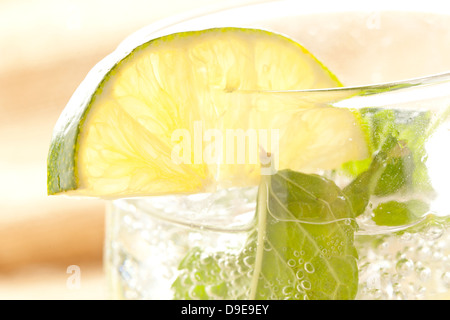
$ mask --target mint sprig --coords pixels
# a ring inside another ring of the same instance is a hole
[[[426,157],[425,142],[433,132],[433,124],[431,112],[422,112],[403,110],[389,110],[383,109],[370,108],[360,111],[368,129],[370,138],[369,141],[375,153],[379,150],[386,149],[386,144],[388,139],[395,138],[405,147],[403,154],[397,157],[391,157],[384,162],[385,169],[377,184],[373,194],[379,196],[384,196],[407,190],[409,192],[413,191],[424,192],[431,191],[431,186],[428,175],[426,164]]]
[[[345,164],[343,168],[346,172],[352,172],[355,178],[344,190],[352,204],[354,213],[358,216],[364,213],[372,196],[383,197],[418,192],[431,195],[433,191],[429,178],[426,163],[426,156],[425,143],[435,128],[430,112],[403,111],[369,108],[361,110],[361,116],[369,134],[369,143],[374,155],[370,160],[354,161]],[[382,225],[387,225],[397,223],[384,221]],[[383,210],[383,205],[377,211]],[[393,220],[397,218],[392,216]]]
[[[263,176],[259,188],[255,224],[249,234],[245,245],[238,251],[209,252],[205,249],[194,248],[179,265],[179,275],[172,287],[176,299],[352,299],[356,296],[358,285],[357,253],[354,244],[355,218],[365,212],[373,196],[382,197],[406,192],[431,190],[426,165],[425,141],[433,129],[429,113],[415,114],[406,111],[398,112],[391,110],[366,109],[361,111],[364,122],[368,128],[373,155],[371,159],[348,163],[343,167],[354,174],[354,179],[342,190],[332,181],[321,176],[301,173],[290,170],[282,170],[272,176]],[[429,205],[417,199],[403,202],[395,201],[382,202],[373,211],[373,220],[377,225],[388,226],[404,225],[415,221],[427,212]]]
[[[249,235],[247,242],[240,252],[218,252],[208,255],[197,248],[188,254],[179,267],[180,274],[172,286],[175,299],[211,299],[216,298],[231,299],[353,299],[356,295],[358,284],[357,253],[353,243],[355,227],[351,205],[342,190],[332,181],[316,175],[309,175],[289,170],[283,170],[272,176],[264,176],[259,187],[255,227]],[[225,261],[225,265],[219,265]]]
[[[340,189],[332,181],[316,175],[309,175],[289,170],[283,170],[261,182],[258,200],[257,217],[258,221],[255,266],[250,289],[250,299],[266,299],[270,298],[281,299],[353,299],[356,295],[358,283],[357,254],[353,242],[355,227],[352,223],[353,214],[350,203]]]

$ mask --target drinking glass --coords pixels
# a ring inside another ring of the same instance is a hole
[[[338,170],[319,170],[302,173],[306,183],[311,183],[316,193],[307,195],[317,201],[300,200],[300,205],[316,205],[320,195],[349,190],[355,201],[367,199],[363,212],[350,218],[308,216],[289,219],[286,213],[272,212],[270,218],[272,232],[282,225],[281,230],[302,229],[301,243],[286,241],[285,245],[275,248],[268,246],[278,235],[267,235],[258,242],[262,248],[249,244],[258,226],[257,211],[271,195],[260,196],[266,188],[255,186],[223,188],[209,193],[118,199],[108,203],[106,225],[105,264],[110,298],[118,299],[354,299],[450,299],[450,206],[447,201],[449,194],[447,182],[450,178],[449,130],[450,86],[450,19],[449,8],[431,1],[409,4],[407,9],[391,1],[372,1],[369,6],[361,1],[275,1],[204,12],[189,13],[155,23],[133,34],[118,47],[117,52],[124,55],[132,48],[151,39],[176,32],[221,27],[244,27],[265,29],[284,34],[305,46],[344,83],[344,87],[325,89],[271,92],[251,91],[229,93],[233,108],[243,111],[257,101],[280,103],[282,112],[292,112],[292,118],[301,115],[296,106],[312,104],[317,107],[329,107],[349,110],[359,115],[370,131],[367,138],[373,145],[371,164],[376,163],[377,156],[393,157],[378,164],[386,168],[372,193],[367,193],[363,183],[353,189],[347,188],[356,176],[361,181],[371,169],[370,164],[356,161]],[[388,150],[380,143],[387,130],[391,130],[397,146]],[[296,145],[289,134],[280,134],[280,146]],[[288,197],[292,191],[286,184],[279,184],[276,193]],[[342,231],[340,237],[323,236],[332,227]],[[348,293],[342,287],[350,287],[355,280],[358,284]],[[343,265],[326,268],[340,258]],[[318,246],[314,255],[308,253],[314,245]],[[328,201],[326,205],[329,211],[335,210]],[[330,272],[339,274],[330,281]],[[316,240],[304,240],[313,234]],[[264,109],[265,114],[278,111]],[[260,260],[264,266],[255,266]]]

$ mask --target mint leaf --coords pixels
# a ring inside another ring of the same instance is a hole
[[[350,203],[340,189],[332,181],[316,175],[308,175],[284,169],[261,184],[257,210],[258,214],[258,238],[256,246],[255,269],[252,279],[250,298],[263,299],[271,298],[312,299],[353,299],[356,295],[358,284],[357,254],[353,242],[355,227],[351,224],[353,215]]]
[[[396,125],[396,116],[393,110],[380,109],[372,108],[368,108],[360,111],[364,120],[369,129],[370,144],[372,147],[372,151],[380,150],[385,143],[388,138],[392,136],[397,137],[398,133]]]
[[[363,214],[369,202],[370,198],[374,193],[376,188],[380,185],[380,180],[386,175],[383,175],[389,162],[395,161],[401,153],[398,149],[401,148],[397,140],[394,136],[390,135],[385,138],[384,144],[380,150],[373,159],[368,169],[359,174],[352,182],[343,189],[343,191],[351,204],[353,213],[356,217]]]
[[[324,223],[346,218],[353,218],[353,212],[349,210],[350,204],[343,191],[332,181],[324,177],[313,174],[305,174],[287,169],[283,170],[272,176],[268,185],[269,190],[268,209],[273,218],[283,221],[295,221]]]
[[[373,211],[373,220],[377,225],[384,226],[395,226],[406,225],[412,223],[424,215],[429,209],[429,205],[423,201],[417,200],[412,200],[404,202],[392,201],[382,203],[377,206]]]
[[[426,164],[427,158],[427,152],[425,148],[425,144],[434,131],[435,127],[439,120],[432,121],[431,112],[424,112],[419,114],[415,114],[411,112],[403,118],[398,125],[399,135],[399,140],[405,141],[410,152],[409,156],[404,158],[405,185],[412,191],[417,191],[421,192],[432,191],[432,187],[430,181]]]
[[[369,143],[375,155],[370,162],[365,161],[353,161],[345,164],[344,171],[357,173],[356,177],[348,186],[344,188],[344,192],[352,204],[355,216],[362,215],[369,202],[370,197],[374,195],[380,197],[400,193],[420,191],[424,192],[432,190],[425,162],[426,158],[425,142],[432,132],[430,112],[419,113],[414,111],[403,111],[369,108],[361,110],[361,116],[369,134]]]
[[[342,191],[331,181],[316,175],[309,175],[287,170],[283,170],[272,176],[264,176],[259,187],[256,223],[255,227],[249,234],[246,245],[238,252],[213,252],[209,253],[196,249],[189,253],[179,266],[179,275],[172,287],[176,299],[303,299],[353,299],[356,295],[358,284],[357,254],[353,242],[355,229],[351,204]]]
[[[179,275],[172,285],[175,300],[204,300],[219,299],[223,300],[230,299],[247,299],[246,295],[249,287],[249,279],[247,273],[250,269],[249,267],[241,257],[233,252],[224,252],[206,253],[197,247],[190,251],[179,265]],[[239,269],[241,273],[235,271]],[[241,271],[245,269],[245,273]]]
[[[386,159],[384,172],[380,178],[376,187],[373,191],[373,195],[383,196],[407,190],[412,191],[431,191],[431,186],[429,180],[426,164],[426,156],[425,143],[432,132],[431,112],[422,112],[403,110],[392,110],[368,108],[361,111],[363,122],[369,133],[369,143],[374,153],[378,152],[386,143],[388,137],[394,137],[406,147],[408,152],[404,152],[403,157],[394,157]]]

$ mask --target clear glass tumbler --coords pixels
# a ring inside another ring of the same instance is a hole
[[[259,186],[223,188],[211,193],[120,199],[108,203],[105,265],[111,298],[138,299],[450,299],[450,213],[448,182],[450,178],[450,156],[448,145],[450,138],[450,17],[448,9],[432,2],[403,8],[390,1],[373,2],[367,7],[360,1],[275,1],[210,12],[189,14],[156,23],[130,36],[118,50],[135,46],[154,38],[175,32],[220,27],[247,27],[267,29],[284,34],[303,44],[347,86],[339,88],[278,92],[249,91],[229,93],[234,107],[246,110],[260,100],[282,104],[281,110],[301,119],[302,114],[296,106],[312,104],[319,107],[351,110],[367,128],[372,153],[367,160],[352,161],[335,170],[295,172],[293,168],[280,168],[262,176]],[[280,127],[280,146],[295,145],[294,138]],[[275,109],[257,111],[277,114]]]

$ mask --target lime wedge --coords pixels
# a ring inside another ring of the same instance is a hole
[[[48,158],[48,193],[104,197],[109,198],[212,191],[221,187],[257,185],[260,174],[260,163],[229,164],[225,161],[207,162],[203,154],[199,157],[193,151],[205,152],[208,145],[192,146],[196,143],[190,140],[191,150],[180,149],[180,145],[187,146],[187,137],[198,142],[198,131],[233,129],[237,130],[260,129],[279,130],[279,167],[302,171],[336,168],[346,161],[367,158],[367,147],[363,133],[352,112],[318,104],[301,102],[288,96],[265,94],[245,94],[246,90],[293,90],[341,86],[336,77],[302,46],[284,36],[261,30],[237,28],[218,28],[207,30],[178,33],[154,39],[135,48],[111,67],[101,78],[89,77],[84,81],[63,112],[54,130]],[[185,161],[173,161],[175,149]],[[174,139],[174,133],[184,133]]]

